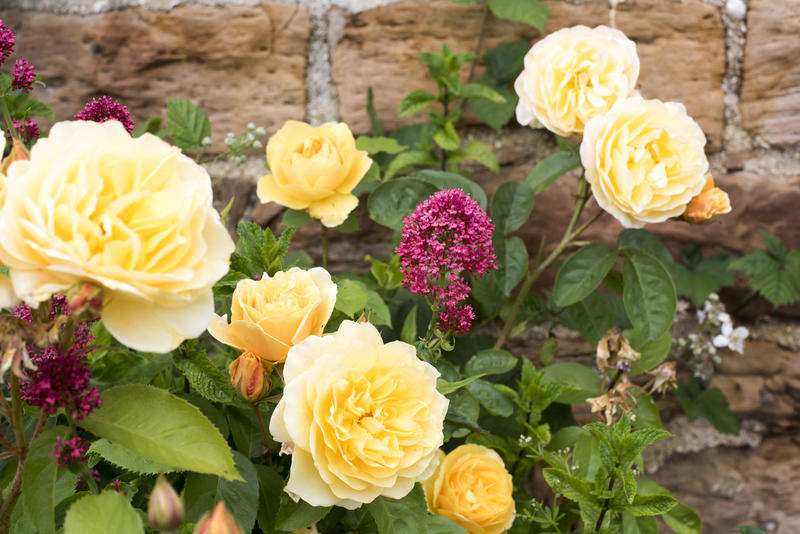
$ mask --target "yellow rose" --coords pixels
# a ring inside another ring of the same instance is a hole
[[[479,445],[467,444],[458,447],[444,457],[433,475],[423,483],[423,487],[428,507],[431,513],[441,515],[455,522],[472,534],[498,534],[510,528],[514,520],[515,506],[512,494],[513,488],[512,478],[499,455],[495,451]]]
[[[410,492],[416,482],[428,478],[436,467],[438,449],[443,442],[443,423],[449,401],[436,390],[437,370],[429,364],[418,359],[414,346],[398,341],[385,344],[373,324],[344,321],[337,332],[323,337],[312,336],[290,349],[284,369],[285,386],[283,395],[271,418],[270,431],[275,440],[283,443],[283,450],[293,454],[290,475],[285,490],[294,498],[299,498],[314,506],[338,506],[354,509],[381,496],[400,499]]]
[[[228,325],[227,315],[220,317],[215,315],[207,330],[220,342],[243,351],[249,351],[265,360],[283,362],[290,348],[311,335],[320,335],[332,312],[336,299],[337,287],[332,281],[329,273],[324,268],[316,267],[306,271],[296,267],[278,272],[271,278],[265,273],[259,281],[245,279],[239,281],[232,297],[231,321]]]
[[[354,137],[345,123],[329,123],[316,127],[300,121],[287,121],[281,129],[269,139],[266,149],[267,159],[272,174],[264,175],[258,183],[257,194],[260,201],[264,203],[272,201],[293,209],[306,210],[313,217],[321,220],[322,224],[328,227],[338,226],[358,204],[358,199],[351,192],[365,175],[372,163],[366,152],[356,150]]]
[[[658,100],[647,100],[636,96],[620,102],[608,113],[587,123],[580,149],[581,160],[585,170],[585,176],[599,205],[627,227],[641,227],[648,223],[658,223],[683,214],[689,201],[702,190],[709,165],[704,151],[705,137],[697,123],[688,116],[683,105],[676,103],[664,103]]]
[[[212,285],[226,273],[234,245],[212,205],[211,182],[206,170],[154,135],[132,138],[118,121],[96,122],[73,121],[54,124],[48,138],[40,139],[32,149],[30,161],[16,161],[9,167],[5,203],[0,211],[0,233],[3,237],[0,262],[10,267],[10,278],[17,295],[33,306],[83,280],[103,287],[102,318],[107,329],[122,343],[139,351],[169,352],[185,339],[200,336],[213,316]]]
[[[15,294],[9,278],[6,274],[0,272],[0,308],[12,307],[18,303],[18,299]],[[5,183],[6,178],[1,169],[0,170],[0,208],[2,208],[4,202],[6,186]],[[5,136],[0,136],[0,160],[5,148]],[[0,166],[0,167],[4,166],[5,162],[4,160]],[[0,246],[2,246],[2,241],[0,241]]]
[[[721,189],[714,186],[713,176],[708,174],[702,192],[690,200],[683,217],[690,222],[695,223],[701,223],[709,220],[716,215],[728,213],[731,211],[730,201],[728,195]]]
[[[562,136],[583,132],[586,122],[592,118],[607,112],[620,99],[624,99],[633,93],[639,74],[639,63],[635,43],[618,30],[603,26],[592,29],[585,26],[576,26],[551,33],[532,47],[524,58],[524,69],[515,81],[514,88],[519,97],[516,112],[518,122],[523,125],[537,126],[537,121],[552,132]]]

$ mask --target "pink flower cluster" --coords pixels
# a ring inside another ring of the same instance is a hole
[[[491,235],[494,227],[488,216],[475,201],[459,190],[444,190],[436,193],[418,205],[413,213],[405,218],[401,241],[396,249],[401,261],[400,271],[405,275],[402,285],[412,292],[431,297],[435,308],[439,314],[438,328],[460,334],[468,330],[475,316],[471,306],[460,303],[468,297],[469,289],[468,276],[479,277],[489,270],[497,268],[495,255],[491,242]]]
[[[85,454],[88,449],[88,444],[84,439],[77,437],[67,440],[62,440],[59,435],[52,456],[58,460],[58,466],[67,467],[71,465],[78,465],[83,464],[86,460]]]
[[[31,120],[22,121],[16,119],[12,121],[14,128],[21,138],[23,142],[30,143],[38,139],[40,134],[38,124]],[[6,129],[6,138],[8,142],[12,142],[12,135],[10,129]]]
[[[31,91],[35,77],[34,66],[24,59],[17,59],[15,63],[15,67],[13,72],[12,87],[15,90],[19,89],[27,93]]]
[[[3,23],[2,19],[0,19],[0,65],[2,65],[13,51],[16,37],[14,33]]]
[[[91,376],[88,363],[85,357],[87,344],[93,340],[88,323],[81,323],[76,330],[72,347],[65,353],[61,353],[54,345],[38,351],[29,346],[32,361],[37,369],[25,371],[29,377],[20,384],[22,398],[30,404],[39,407],[47,413],[53,415],[61,407],[69,414],[79,420],[101,405],[101,399],[97,388],[90,385]],[[70,314],[64,295],[56,295],[51,300],[51,319],[60,314]],[[17,317],[32,321],[31,310],[27,305],[22,305],[14,310]]]
[[[101,123],[110,120],[116,120],[122,123],[128,133],[132,133],[135,126],[127,107],[120,104],[108,96],[103,96],[87,103],[82,111],[78,113],[73,117],[76,119]]]

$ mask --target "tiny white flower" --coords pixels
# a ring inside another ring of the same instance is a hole
[[[726,347],[733,351],[743,354],[743,346],[744,340],[748,337],[749,332],[746,328],[742,326],[734,328],[732,322],[727,322],[722,324],[721,334],[714,337],[713,344],[717,347]]]
[[[260,141],[256,140],[254,142],[253,140],[252,147],[255,148],[260,148],[262,147],[262,143]]]
[[[201,145],[205,147],[207,147],[211,145],[212,144],[212,140],[211,137],[205,136],[201,141]]]
[[[731,318],[729,314],[724,312],[722,312],[717,315],[717,321],[720,323],[730,323],[732,322]]]
[[[254,122],[249,122],[247,125],[247,129],[250,130],[252,130],[256,129],[256,126]]]

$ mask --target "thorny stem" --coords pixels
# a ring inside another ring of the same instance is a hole
[[[322,258],[322,267],[327,270],[328,262],[328,228],[322,224],[321,236]]]
[[[494,346],[495,350],[501,348],[507,341],[523,302],[535,282],[565,250],[571,242],[590,226],[603,212],[600,213],[576,229],[577,222],[590,195],[588,183],[581,175],[579,184],[578,199],[571,219],[559,243],[551,253],[541,262],[536,265],[535,269],[528,271],[499,337]]]

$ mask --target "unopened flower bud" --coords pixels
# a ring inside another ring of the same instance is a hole
[[[2,159],[2,163],[0,163],[0,174],[7,174],[8,168],[14,161],[30,160],[30,153],[23,143],[19,139],[15,138],[12,141],[12,145],[9,154],[6,158]]]
[[[256,402],[269,392],[271,385],[269,378],[272,368],[272,363],[263,361],[253,353],[249,352],[245,352],[230,364],[229,369],[230,380],[232,385],[243,399],[249,402]]]
[[[102,290],[98,287],[85,282],[77,285],[70,289],[67,293],[68,305],[72,314],[78,314],[87,311],[95,315],[99,313],[102,307]]]
[[[199,520],[194,529],[193,534],[242,534],[243,531],[234,518],[228,511],[223,502],[219,501],[212,512],[206,514]]]
[[[731,211],[730,201],[727,193],[719,188],[715,187],[712,176],[708,175],[703,190],[696,196],[691,199],[684,214],[684,218],[694,224],[706,222],[716,215],[728,213]]]
[[[167,531],[171,531],[177,529],[183,521],[184,517],[184,508],[182,500],[171,486],[163,475],[160,475],[152,491],[148,504],[148,519],[151,525],[158,530]]]

